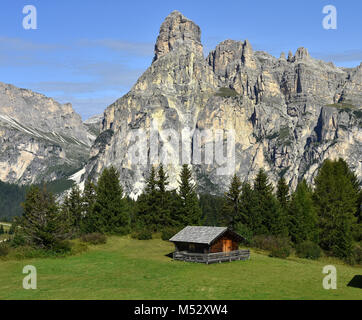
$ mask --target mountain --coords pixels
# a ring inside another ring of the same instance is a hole
[[[0,180],[4,182],[22,184],[38,183],[42,181],[52,181],[68,177],[84,165],[88,159],[90,147],[95,139],[95,135],[90,133],[78,114],[74,112],[71,104],[61,104],[41,94],[25,89],[21,89],[9,84],[0,83]]]
[[[283,52],[279,59],[265,52],[254,51],[249,41],[226,40],[220,44],[204,59],[200,27],[175,10],[163,22],[156,44],[153,62],[128,93],[105,110],[102,131],[91,148],[91,158],[86,167],[86,176],[98,177],[103,168],[114,164],[119,170],[127,191],[136,197],[144,188],[144,178],[150,164],[144,165],[135,164],[129,157],[129,153],[135,142],[129,138],[135,128],[149,133],[155,130],[160,132],[160,145],[172,155],[174,164],[168,166],[172,186],[176,186],[181,163],[177,147],[161,131],[167,129],[174,129],[180,134],[187,126],[193,130],[235,130],[235,159],[236,173],[244,180],[252,180],[260,168],[265,168],[274,183],[283,175],[293,189],[303,177],[311,183],[321,164],[327,158],[344,158],[360,179],[362,178],[362,64],[355,68],[339,68],[328,62],[313,59],[305,48],[299,48],[294,55],[290,52],[287,58]],[[217,164],[193,166],[199,192],[223,193],[230,180],[230,176],[217,174]],[[141,153],[146,157],[150,154],[151,148],[148,144]],[[187,148],[192,149],[192,143]]]
[[[96,115],[84,121],[83,123],[87,130],[90,135],[92,135],[92,140],[94,141],[99,134],[101,133],[103,117],[103,114],[99,115]]]

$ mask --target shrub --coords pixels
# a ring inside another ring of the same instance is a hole
[[[84,242],[89,243],[93,245],[105,244],[107,241],[107,239],[105,235],[98,233],[90,233],[92,234],[87,234],[82,236],[81,240]]]
[[[238,94],[235,89],[230,88],[226,87],[222,87],[224,88],[220,88],[216,94],[216,96],[225,97],[233,97],[238,96]]]
[[[287,258],[290,254],[292,249],[290,243],[289,239],[281,237],[280,237],[260,235],[254,237],[252,243],[253,246],[260,249],[270,251],[270,257]]]
[[[16,248],[17,247],[24,246],[26,244],[26,240],[25,239],[21,234],[17,233],[16,233],[10,243],[11,246]]]
[[[272,250],[274,244],[275,238],[274,236],[260,235],[258,235],[254,237],[252,241],[252,246],[263,250],[270,251]]]
[[[353,251],[353,255],[354,261],[358,264],[362,264],[362,246],[360,245],[356,245]]]
[[[279,245],[274,248],[273,247],[272,251],[271,251],[269,256],[271,257],[275,257],[285,259],[290,256],[291,251],[291,247],[288,245]]]
[[[296,246],[296,253],[298,257],[308,259],[316,259],[320,258],[322,251],[320,247],[315,243],[311,241],[304,241]]]
[[[7,256],[10,250],[9,246],[5,243],[0,243],[0,257],[4,257]]]
[[[70,241],[59,241],[54,244],[51,250],[48,250],[51,255],[51,253],[63,255],[69,253],[71,250],[71,245]]]
[[[131,235],[131,236],[133,239],[142,240],[151,240],[152,238],[152,232],[150,230],[146,229],[142,229],[140,230],[134,231]]]
[[[88,245],[85,243],[78,240],[73,240],[71,243],[71,254],[74,255],[82,253],[87,251],[88,249]]]
[[[181,229],[177,228],[168,227],[163,229],[161,235],[162,240],[167,241],[180,231],[180,230]]]
[[[241,223],[237,223],[234,228],[234,231],[239,234],[245,239],[243,242],[244,244],[248,246],[252,244],[253,234],[253,232],[245,225]]]

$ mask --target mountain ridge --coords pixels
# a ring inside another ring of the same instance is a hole
[[[95,138],[84,125],[79,115],[75,112],[70,103],[62,104],[42,94],[0,82],[0,179],[4,182],[22,184],[30,184],[51,181],[66,178],[84,165],[88,158],[90,147]]]
[[[260,168],[265,168],[274,184],[280,176],[284,175],[291,187],[295,188],[299,180],[304,178],[311,183],[324,159],[344,157],[360,179],[362,178],[362,165],[360,157],[362,149],[361,118],[362,88],[362,64],[354,68],[341,68],[310,57],[307,49],[300,47],[294,55],[290,52],[287,58],[282,54],[279,59],[261,51],[254,52],[249,40],[241,41],[227,40],[222,42],[204,58],[202,50],[200,27],[177,11],[171,13],[162,23],[155,47],[155,57],[150,66],[137,81],[130,91],[105,110],[102,131],[91,151],[91,158],[86,167],[86,175],[96,178],[104,167],[115,165],[119,170],[127,192],[134,196],[140,195],[144,186],[145,176],[151,165],[138,166],[132,165],[127,157],[127,151],[131,146],[126,137],[133,128],[140,128],[150,134],[152,121],[157,120],[159,129],[172,128],[180,132],[186,125],[194,129],[236,129],[236,173],[244,180],[252,180]],[[231,177],[216,176],[216,166],[194,165],[195,176],[200,192],[223,193]],[[168,167],[171,182],[169,187],[176,187],[180,163]],[[161,137],[161,144],[177,154],[176,149]],[[146,153],[151,152],[148,145]],[[220,94],[220,90],[229,94]]]

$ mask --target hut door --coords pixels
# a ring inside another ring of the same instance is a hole
[[[232,251],[232,240],[226,239],[224,239],[223,242],[223,252],[228,252]]]

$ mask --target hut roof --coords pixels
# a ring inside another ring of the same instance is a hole
[[[188,226],[172,237],[169,241],[174,242],[187,242],[203,244],[211,244],[215,239],[219,237],[227,231],[229,230],[231,232],[241,240],[243,239],[241,236],[225,227],[216,227],[194,226]]]

